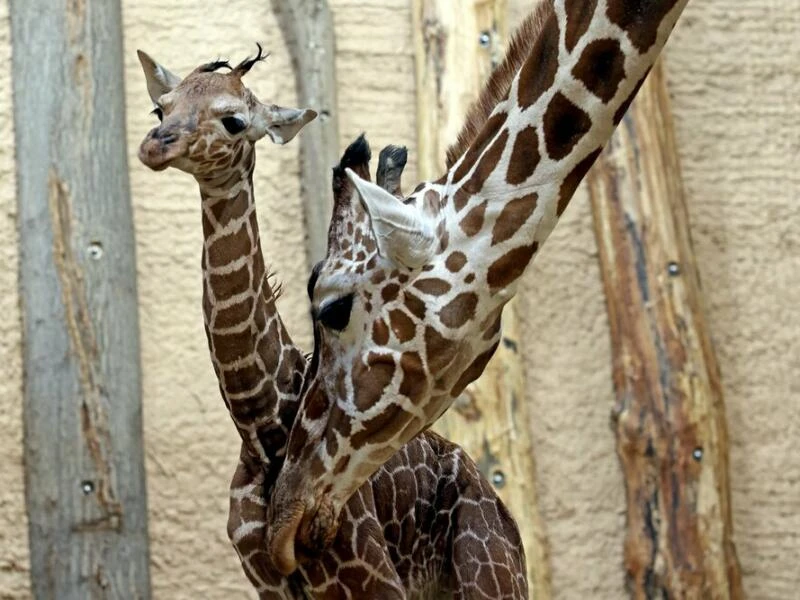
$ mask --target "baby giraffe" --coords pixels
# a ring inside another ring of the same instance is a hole
[[[424,433],[401,448],[346,502],[335,537],[327,548],[319,552],[297,545],[298,569],[284,576],[267,553],[267,508],[283,461],[289,432],[296,417],[299,396],[319,356],[308,366],[302,352],[294,345],[276,309],[275,296],[261,251],[252,185],[256,142],[265,136],[280,144],[288,142],[317,115],[311,110],[290,109],[262,103],[243,85],[242,78],[264,56],[260,53],[234,67],[223,61],[202,64],[182,80],[140,51],[139,56],[159,124],[149,132],[140,146],[139,159],[154,171],[174,167],[193,175],[200,188],[203,233],[203,312],[210,353],[223,399],[242,438],[240,459],[231,484],[228,532],[246,573],[262,598],[527,598],[524,554],[515,521],[463,449],[431,433]],[[368,178],[369,147],[361,138],[348,149],[334,173],[334,192],[337,197],[354,196],[355,189],[345,173],[349,168]],[[404,151],[392,147],[381,155],[378,183],[391,193],[399,193],[399,178],[406,160]]]

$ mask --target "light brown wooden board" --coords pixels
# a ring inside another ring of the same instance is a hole
[[[141,385],[134,236],[129,192],[125,123],[120,1],[113,0],[92,3],[43,0],[17,0],[11,3],[14,99],[20,245],[20,285],[23,320],[24,402],[26,499],[29,521],[31,585],[34,597],[66,599],[103,598],[115,599],[150,598],[150,585],[142,427]]]
[[[618,453],[626,482],[627,512],[625,567],[632,598],[743,598],[739,566],[733,542],[728,469],[728,440],[720,373],[704,316],[701,288],[693,252],[668,96],[661,63],[657,63],[588,179],[611,332],[614,389],[616,396],[613,418]]]

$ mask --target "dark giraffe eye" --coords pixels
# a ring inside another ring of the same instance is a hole
[[[345,329],[349,322],[351,313],[353,298],[353,294],[349,294],[326,305],[320,310],[317,319],[325,326],[335,331],[341,331]]]
[[[163,121],[163,111],[160,107],[156,107],[151,113],[157,117],[159,121]]]
[[[246,123],[242,119],[232,116],[227,117],[223,117],[221,120],[226,130],[232,135],[238,134],[246,128]]]

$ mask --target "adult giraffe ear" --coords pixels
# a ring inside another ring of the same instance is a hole
[[[288,142],[307,124],[317,117],[317,113],[310,109],[298,109],[281,107],[274,105],[269,106],[260,103],[247,134],[249,139],[255,141],[267,135],[275,144],[284,144]]]
[[[348,168],[346,173],[355,186],[370,217],[372,231],[375,236],[380,254],[400,266],[412,269],[421,268],[433,258],[436,238],[433,228],[427,223],[415,206],[406,204],[390,193],[379,186],[360,177],[352,170]]]
[[[137,54],[143,69],[145,75],[148,92],[153,103],[157,105],[157,100],[164,94],[174,89],[182,79],[155,61],[155,60],[142,50],[137,50]]]

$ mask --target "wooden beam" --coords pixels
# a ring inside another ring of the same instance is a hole
[[[80,2],[69,0],[12,0],[10,6],[13,45],[14,117],[16,141],[20,251],[20,282],[24,324],[24,449],[32,589],[35,598],[150,598],[137,307],[135,251],[128,185],[120,1]]]
[[[720,374],[704,316],[701,288],[693,250],[668,97],[662,66],[657,64],[588,179],[610,323],[613,359],[613,379],[617,402],[613,411],[618,453],[626,479],[627,513],[625,568],[633,598],[742,598],[741,576],[733,540],[728,468],[728,439]]]
[[[529,428],[517,322],[517,303],[513,300],[504,310],[502,343],[480,379],[466,389],[435,427],[442,434],[463,446],[476,461],[484,474],[494,485],[518,522],[526,552],[530,593],[533,598],[546,599],[551,597],[548,547],[537,503],[535,468]],[[464,122],[466,113],[496,64],[502,59],[507,32],[505,0],[412,0],[413,25],[416,56],[418,143],[420,177],[424,179],[435,179],[445,171],[445,154]]]
[[[326,0],[271,0],[293,62],[299,104],[317,111],[319,115],[317,122],[306,128],[300,138],[301,178],[301,194],[303,201],[308,265],[309,269],[327,254],[327,232],[332,206],[330,186],[332,167],[338,162],[339,138],[335,65],[335,32],[331,12]]]

